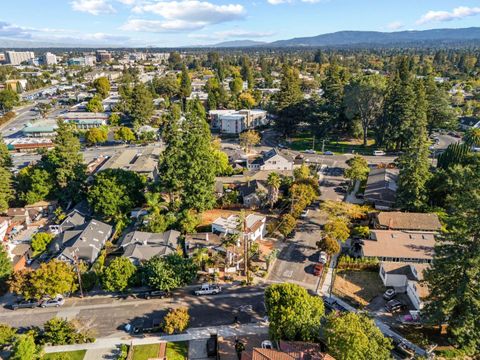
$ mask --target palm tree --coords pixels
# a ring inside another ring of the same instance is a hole
[[[204,271],[205,271],[205,267],[206,263],[210,260],[210,256],[207,248],[200,248],[195,250],[192,256],[192,259],[194,263],[198,266]]]
[[[274,172],[270,173],[267,180],[268,188],[268,204],[270,205],[270,209],[272,209],[274,205],[278,200],[279,192],[279,188],[281,184],[281,179],[280,177],[277,173]]]

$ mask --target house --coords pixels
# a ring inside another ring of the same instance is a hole
[[[437,215],[430,213],[418,213],[396,212],[380,212],[372,214],[372,223],[374,228],[386,230],[400,230],[434,232],[438,232],[441,230],[442,226]]]
[[[154,233],[135,231],[128,233],[122,240],[118,246],[124,250],[123,256],[127,257],[134,264],[138,265],[156,256],[165,256],[171,254],[176,253],[179,243],[180,232],[174,230],[170,230],[163,233]]]
[[[408,231],[386,230],[371,230],[369,239],[362,240],[361,245],[361,256],[368,258],[376,258],[381,261],[400,262],[426,263],[430,263],[433,257],[435,241],[435,235],[431,232],[418,232]]]
[[[266,231],[266,217],[261,215],[251,214],[245,217],[245,227],[244,236],[251,241],[255,241],[258,239],[263,239]],[[222,217],[217,218],[212,224],[212,232],[222,234],[238,234],[241,226],[240,221],[240,217],[237,215],[231,215],[226,218]]]
[[[19,244],[14,247],[10,252],[11,259],[14,272],[15,271],[19,271],[25,268],[31,257],[33,253],[32,249],[30,244]]]
[[[79,211],[74,209],[70,212],[62,222],[60,225],[50,225],[49,227],[49,231],[53,234],[59,234],[65,231],[81,226],[86,223],[85,215],[83,214]]]
[[[90,265],[94,263],[105,244],[112,234],[113,227],[98,220],[93,219],[80,225],[64,231],[56,237],[51,248],[54,250],[61,251],[57,258],[62,261],[75,262],[77,259],[85,262]]]
[[[406,293],[416,310],[420,310],[423,306],[423,301],[428,295],[428,289],[426,285],[422,283],[424,272],[429,266],[429,264],[424,264],[405,262],[381,262],[379,273],[383,283],[386,287],[391,287],[395,289],[397,293]]]
[[[257,180],[253,180],[242,186],[238,188],[239,193],[242,198],[243,204],[245,207],[253,209],[261,207],[264,203],[267,193],[268,195],[268,188],[264,185],[262,181]]]
[[[122,169],[132,171],[138,174],[146,176],[148,179],[153,181],[157,179],[158,175],[158,160],[160,152],[160,148],[156,147],[147,147],[140,150],[130,148],[117,153],[108,159],[101,167],[98,171],[102,171],[108,169]]]
[[[369,203],[374,205],[376,209],[383,210],[387,210],[393,207],[395,203],[397,187],[398,170],[394,169],[380,168],[370,170],[364,194],[365,203]]]
[[[6,213],[9,218],[11,218],[11,222],[18,225],[23,224],[27,226],[30,225],[30,224],[32,220],[28,211],[26,208],[9,208]]]
[[[4,240],[11,223],[11,221],[10,217],[4,217],[0,216],[0,242],[2,242]]]
[[[459,118],[459,125],[460,129],[465,131],[471,129],[476,128],[480,128],[480,118],[473,116],[464,116]]]
[[[262,156],[258,158],[251,162],[248,162],[247,165],[248,170],[261,170],[265,171],[286,170],[293,170],[294,163],[294,159],[289,155],[281,152],[275,148],[272,149],[262,154]]]

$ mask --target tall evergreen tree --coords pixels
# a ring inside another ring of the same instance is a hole
[[[276,111],[278,114],[278,118],[276,121],[276,127],[285,137],[295,132],[299,121],[296,106],[300,103],[303,98],[303,94],[300,87],[300,82],[298,70],[284,65],[282,79],[279,92],[275,95]]]
[[[421,80],[415,81],[415,98],[413,120],[411,127],[412,134],[405,151],[398,160],[400,171],[397,194],[397,202],[398,206],[406,210],[419,210],[423,209],[427,202],[426,183],[430,177],[429,164],[429,155],[427,131],[427,103],[426,99],[425,88]]]
[[[430,296],[425,311],[430,316],[432,321],[438,324],[448,324],[448,331],[458,345],[470,354],[478,354],[480,350],[480,316],[480,296],[478,284],[480,283],[480,164],[478,160],[475,164],[468,166],[455,166],[455,177],[450,185],[452,190],[447,198],[447,210],[446,231],[437,239],[434,258],[431,269],[427,271],[425,278],[429,288]]]
[[[6,211],[9,207],[9,202],[14,199],[14,193],[12,179],[12,175],[8,168],[0,167],[0,213]]]
[[[129,104],[129,109],[128,114],[131,118],[134,128],[137,128],[149,122],[152,115],[153,115],[154,109],[152,94],[143,83],[138,83],[132,88]]]
[[[432,75],[429,75],[426,80],[426,92],[428,104],[427,116],[428,122],[428,129],[430,133],[437,128],[455,128],[456,117],[446,90],[436,84]]]
[[[9,168],[12,166],[12,162],[10,154],[8,150],[8,148],[3,139],[2,135],[0,133],[0,167],[4,167]]]
[[[190,96],[192,91],[190,75],[189,74],[187,67],[184,65],[182,68],[181,76],[180,81],[180,89],[179,91],[182,98],[184,102],[185,105],[186,103],[186,99]]]

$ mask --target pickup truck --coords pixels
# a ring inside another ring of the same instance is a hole
[[[221,287],[215,284],[203,284],[199,289],[194,292],[194,294],[198,296],[203,295],[213,295],[218,294],[222,291]]]

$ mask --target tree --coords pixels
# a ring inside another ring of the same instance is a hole
[[[351,82],[345,89],[345,95],[344,100],[347,116],[352,119],[358,116],[361,121],[363,132],[363,145],[368,146],[368,129],[379,117],[382,113],[385,89],[385,77],[378,75],[369,75],[367,76],[363,76]]]
[[[348,160],[347,163],[349,166],[349,168],[345,170],[345,177],[349,179],[353,182],[358,181],[366,181],[371,168],[368,167],[368,162],[362,157],[357,155]]]
[[[427,78],[425,83],[427,103],[428,104],[427,111],[428,129],[430,133],[435,129],[444,128],[451,129],[455,128],[456,122],[455,112],[451,106],[447,91],[435,83],[434,77],[430,75]]]
[[[281,234],[285,237],[286,237],[291,233],[292,233],[295,228],[297,224],[297,220],[291,215],[287,213],[288,214],[284,214],[281,218],[281,222],[279,226],[279,230]]]
[[[103,288],[108,291],[122,291],[126,289],[131,283],[136,273],[136,268],[128,258],[124,257],[117,257],[104,269],[102,278]]]
[[[13,108],[19,104],[19,98],[18,94],[14,91],[9,89],[4,90],[0,91],[0,109],[4,112],[8,112],[12,110]]]
[[[33,204],[39,201],[47,200],[54,187],[54,182],[49,172],[39,166],[33,165],[35,166],[27,166],[19,171],[16,177],[16,189],[18,198],[28,204]]]
[[[65,319],[55,317],[47,321],[44,325],[44,330],[42,335],[42,339],[44,343],[54,345],[62,345],[75,344],[77,341],[77,330],[73,323]]]
[[[73,200],[79,200],[81,197],[83,185],[86,178],[85,167],[82,154],[80,152],[80,143],[77,137],[74,135],[72,126],[62,121],[58,121],[57,135],[54,141],[54,148],[43,156],[40,163],[40,167],[47,171],[54,180],[54,188],[56,196],[66,204]]]
[[[371,359],[376,360],[391,359],[390,351],[393,347],[390,340],[382,335],[380,330],[375,324],[373,320],[364,315],[349,312],[339,315],[333,314],[328,317],[324,330],[326,341],[329,351],[336,359],[343,360]]]
[[[4,167],[0,167],[0,213],[2,213],[9,208],[9,204],[14,198],[14,191],[12,181],[12,174],[8,169]]]
[[[135,135],[131,129],[123,126],[116,130],[114,134],[114,139],[117,140],[127,142],[133,141],[136,139]]]
[[[308,295],[307,290],[295,284],[284,283],[271,285],[265,290],[265,305],[270,324],[269,327],[270,336],[275,340],[306,341],[312,341],[318,338],[322,318],[324,314],[324,304],[320,297]]]
[[[188,98],[191,94],[192,90],[190,76],[188,72],[188,70],[185,65],[182,67],[182,71],[180,77],[180,85],[179,92],[184,102],[184,105],[186,102],[186,98]]]
[[[182,232],[183,233],[194,233],[197,227],[200,225],[201,219],[199,215],[195,210],[190,209],[186,209],[180,213],[179,219],[178,222],[179,228]]]
[[[119,214],[125,214],[129,211],[143,202],[144,180],[136,173],[131,171],[120,169],[108,169],[99,173],[95,178],[93,184],[90,188],[87,195],[87,199],[93,210],[98,214],[108,219],[112,219]]]
[[[238,99],[240,103],[240,107],[245,109],[251,109],[255,106],[257,102],[256,100],[250,92],[244,92],[239,95]]]
[[[403,209],[410,211],[418,211],[423,209],[426,205],[427,199],[426,188],[426,184],[430,177],[428,140],[427,133],[427,106],[424,87],[422,81],[417,81],[416,86],[415,117],[412,123],[412,135],[404,154],[399,157],[398,164],[400,171],[398,182],[398,188],[396,196],[397,205]]]
[[[44,252],[53,239],[53,235],[49,233],[40,232],[35,234],[32,238],[32,243],[31,243],[34,254],[38,254]]]
[[[268,200],[267,201],[270,206],[271,210],[276,203],[277,203],[279,195],[279,189],[281,184],[281,180],[280,176],[276,173],[275,172],[271,172],[268,176],[267,180],[268,190],[268,197],[267,195]]]
[[[90,99],[86,105],[86,110],[89,112],[103,112],[104,110],[101,97],[98,95],[96,95]]]
[[[471,355],[478,354],[480,347],[480,338],[476,335],[480,330],[480,324],[476,315],[480,312],[480,307],[477,284],[480,280],[479,268],[476,264],[480,264],[480,251],[478,245],[480,241],[480,164],[478,160],[474,164],[465,166],[453,166],[454,175],[447,184],[451,191],[446,200],[445,207],[447,211],[447,216],[445,222],[446,229],[437,239],[431,268],[425,272],[425,278],[430,294],[424,312],[433,324],[448,324],[448,331],[454,343]]]
[[[95,145],[99,143],[103,143],[107,141],[108,137],[108,133],[105,129],[97,128],[92,128],[88,130],[87,130],[85,134],[85,138],[86,142],[90,145]]]
[[[0,167],[9,168],[12,166],[12,160],[7,146],[5,143],[3,138],[1,134],[0,135]]]
[[[161,77],[160,78],[156,77],[152,80],[152,84],[157,94],[162,97],[169,100],[178,95],[179,91],[179,85],[176,76],[173,74],[169,74],[169,75]]]
[[[240,145],[244,148],[246,153],[248,154],[251,147],[256,145],[261,142],[259,141],[261,140],[260,136],[258,132],[254,130],[248,130],[243,132],[239,135]]]
[[[285,137],[294,133],[297,129],[299,120],[297,107],[303,98],[303,94],[300,88],[299,72],[296,69],[285,66],[283,69],[282,82],[281,80],[280,91],[275,96],[275,107],[278,117],[275,124],[277,128]]]
[[[109,96],[110,88],[110,83],[107,77],[101,77],[94,80],[93,85],[97,92],[101,97],[103,99],[104,99]]]
[[[154,112],[153,98],[151,92],[147,89],[143,83],[137,83],[133,88],[129,100],[129,108],[127,112],[131,119],[135,129],[145,124],[149,123],[150,119]]]
[[[339,244],[338,241],[333,238],[329,236],[324,236],[317,244],[318,248],[322,251],[325,251],[327,254],[332,255],[339,253],[341,249]]]
[[[17,339],[13,347],[12,354],[9,359],[14,360],[35,360],[40,358],[41,350],[36,346],[34,338],[32,334],[25,334],[17,337]]]
[[[6,250],[3,246],[0,246],[0,289],[4,289],[6,282],[11,274],[13,270],[13,266],[8,254]]]
[[[10,345],[15,341],[17,334],[17,329],[14,328],[9,325],[5,324],[0,324],[0,348],[2,349]]]
[[[229,87],[231,91],[234,95],[238,95],[242,92],[243,88],[243,82],[242,78],[238,77],[234,77],[232,81],[229,83]]]
[[[344,242],[347,240],[350,235],[350,231],[348,225],[348,220],[343,217],[337,217],[329,220],[324,226],[325,232],[330,239],[338,240]]]
[[[221,149],[221,143],[220,139],[216,138],[212,142],[212,152],[214,159],[215,169],[215,175],[218,176],[230,175],[233,171],[232,167],[229,163],[229,159],[227,154]]]
[[[177,332],[183,332],[188,326],[190,317],[188,313],[188,308],[184,307],[174,309],[170,309],[168,313],[164,316],[164,324],[163,328],[165,333],[170,334]]]
[[[51,110],[52,109],[52,105],[49,103],[39,103],[37,106],[39,112],[42,118],[46,118],[48,114]]]
[[[114,126],[118,126],[120,124],[121,116],[117,113],[111,113],[111,115],[109,117],[109,121],[110,125]]]

